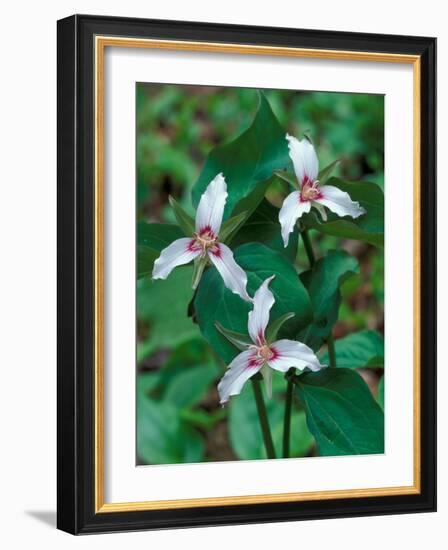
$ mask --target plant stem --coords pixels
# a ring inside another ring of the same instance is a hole
[[[311,269],[315,263],[315,257],[310,238],[307,230],[302,228],[301,233],[304,244],[305,249],[307,254]],[[331,331],[326,340],[328,350],[330,364],[330,367],[336,367],[336,357],[332,332]]]
[[[314,253],[308,232],[306,229],[302,229],[304,230],[301,230],[301,234],[308,259],[311,268],[313,266],[315,262],[315,257]]]
[[[193,295],[187,307],[187,316],[192,318],[192,321],[197,324],[196,315],[194,304],[194,301],[197,293],[197,289],[198,288],[194,289]]]
[[[336,357],[333,336],[331,331],[327,338],[327,343],[329,358],[330,367],[334,368],[334,367],[338,366],[336,364]]]
[[[260,377],[252,377],[251,380],[259,418],[261,428],[265,447],[268,458],[276,458],[274,446],[270,430],[268,418],[264,400],[262,393],[260,381]]]
[[[288,379],[287,382],[286,399],[285,403],[284,416],[283,439],[283,458],[289,458],[290,442],[291,415],[292,404],[293,390],[294,382],[290,379]]]

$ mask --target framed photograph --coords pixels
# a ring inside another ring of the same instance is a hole
[[[435,181],[435,39],[76,15],[58,22],[58,528],[74,534],[434,511],[436,506]]]

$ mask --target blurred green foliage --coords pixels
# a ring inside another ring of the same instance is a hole
[[[137,456],[140,464],[190,462],[265,458],[249,385],[226,409],[220,408],[215,384],[224,372],[224,366],[201,336],[197,324],[187,314],[191,298],[191,265],[173,271],[166,281],[152,281],[148,275],[137,282]],[[234,139],[250,126],[258,105],[257,90],[246,89],[150,84],[138,84],[136,90],[137,221],[171,223],[176,222],[167,198],[172,194],[192,215],[191,190],[211,149]],[[311,137],[317,149],[321,169],[337,159],[341,160],[333,175],[348,180],[372,181],[383,186],[384,97],[377,95],[266,90],[265,95],[280,123],[288,132],[299,137],[305,133]],[[342,298],[338,321],[333,330],[336,340],[361,330],[383,332],[384,272],[383,251],[363,242],[347,240],[313,231],[313,240],[319,257],[333,249],[344,249],[357,259],[360,271],[343,282],[340,291]],[[306,456],[314,453],[314,442],[305,424],[303,411],[297,401],[293,415],[293,429],[301,435],[292,438],[292,456]],[[275,376],[274,399],[268,405],[275,443],[279,443],[285,386],[283,378]],[[268,199],[279,207],[286,188],[278,181],[269,188]],[[298,271],[309,269],[301,240],[296,261]],[[338,350],[344,354],[342,339]]]

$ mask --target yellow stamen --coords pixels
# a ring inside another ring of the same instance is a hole
[[[194,236],[196,241],[203,249],[205,251],[215,245],[217,239],[214,237],[212,237],[208,234],[201,235],[195,234]]]
[[[272,358],[274,354],[273,353],[270,349],[268,345],[262,345],[258,350],[258,354],[260,358],[261,358],[265,361],[267,361]]]
[[[306,183],[303,187],[301,192],[301,196],[303,200],[312,200],[319,196],[320,194],[319,184],[318,180],[317,180],[312,183]]]

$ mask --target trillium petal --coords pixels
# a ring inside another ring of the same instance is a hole
[[[226,287],[246,301],[252,301],[246,290],[247,282],[247,276],[245,272],[236,262],[230,249],[225,245],[221,243],[216,243],[216,245],[208,250],[208,256],[220,274]]]
[[[290,340],[284,339],[273,343],[270,347],[274,354],[273,358],[268,361],[270,367],[281,372],[286,372],[289,368],[294,367],[302,370],[306,367],[310,368],[313,371],[317,371],[326,366],[321,364],[311,348],[302,343]]]
[[[279,213],[279,221],[281,225],[281,231],[285,248],[288,244],[289,240],[289,234],[294,230],[295,222],[305,213],[309,213],[311,206],[311,201],[302,201],[298,190],[288,195],[284,201]]]
[[[339,216],[351,216],[352,218],[356,218],[367,212],[358,202],[352,201],[348,193],[341,190],[335,186],[325,185],[320,188],[321,194],[321,198],[315,200],[315,202],[324,206]]]
[[[202,231],[209,229],[217,236],[221,226],[225,204],[227,199],[227,185],[221,172],[210,182],[206,190],[202,195],[197,209],[196,218],[196,230],[199,234]]]
[[[167,248],[163,249],[159,257],[154,263],[152,275],[152,279],[165,279],[175,267],[189,263],[201,253],[200,247],[195,246],[195,241],[189,238],[181,238],[170,244]]]
[[[225,404],[231,396],[236,395],[240,393],[246,381],[260,370],[263,365],[262,361],[257,360],[256,353],[254,350],[247,350],[236,356],[230,364],[225,374],[218,385],[218,390],[221,404]]]
[[[276,300],[268,287],[269,284],[275,276],[272,276],[264,281],[255,293],[253,300],[254,308],[248,315],[248,330],[252,340],[255,344],[260,345],[264,342],[265,330],[268,324],[270,311]]]
[[[306,179],[313,183],[317,179],[318,173],[318,159],[314,147],[309,140],[305,138],[301,140],[287,134],[286,138],[288,142],[289,151],[289,155],[293,163],[295,174],[300,184],[303,184]]]

